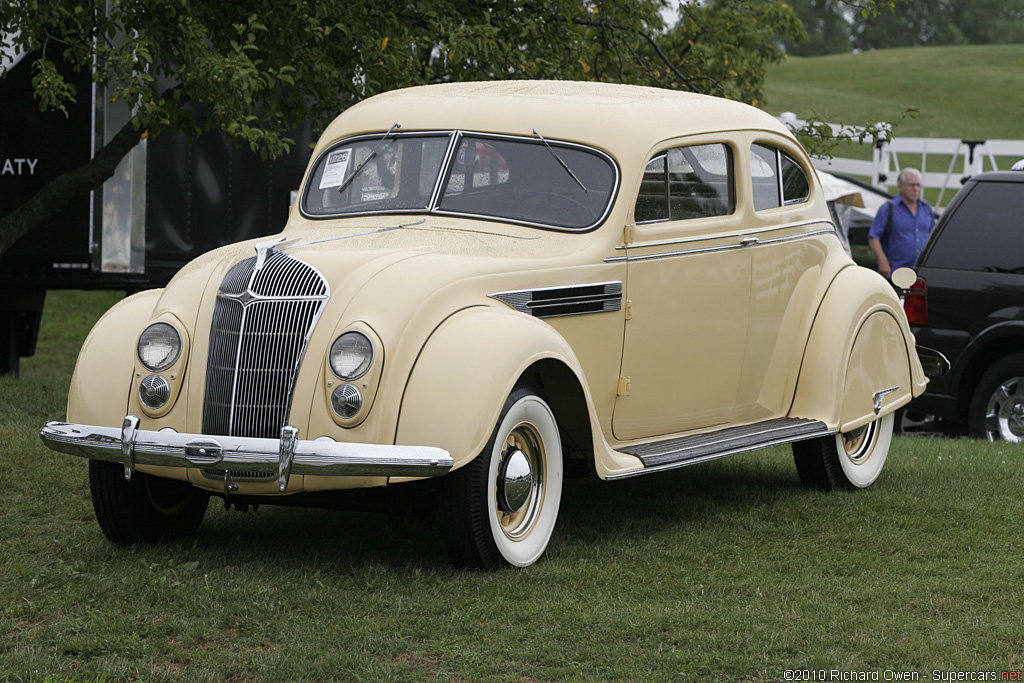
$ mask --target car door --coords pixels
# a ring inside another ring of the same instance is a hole
[[[615,439],[627,441],[724,424],[733,421],[747,340],[751,279],[751,255],[743,246],[742,222],[737,210],[735,174],[736,147],[726,139],[700,138],[656,150],[647,164],[634,211],[635,227],[631,240],[623,247],[627,270],[627,313],[619,390],[613,414],[612,429]]]
[[[747,168],[740,173],[742,189],[749,180],[751,200],[744,238],[751,261],[750,299],[743,368],[734,415],[739,422],[748,423],[784,416],[789,409],[809,331],[820,301],[835,274],[849,263],[829,218],[826,206],[811,181],[811,170],[798,160],[798,152],[784,141],[748,134]]]

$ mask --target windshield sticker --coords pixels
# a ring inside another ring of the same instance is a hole
[[[326,188],[340,186],[344,182],[348,167],[351,154],[351,149],[347,148],[329,153],[324,171],[319,184],[319,189],[322,190]]]

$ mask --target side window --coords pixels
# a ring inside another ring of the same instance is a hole
[[[808,178],[801,166],[786,153],[768,145],[754,144],[751,148],[751,164],[754,206],[759,211],[804,202],[809,198],[810,186]]]
[[[654,156],[647,164],[634,212],[636,223],[647,223],[711,217],[731,214],[735,209],[735,197],[731,148],[723,144],[707,144],[669,149]]]

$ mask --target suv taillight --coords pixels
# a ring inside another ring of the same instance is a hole
[[[923,326],[928,324],[927,291],[927,286],[924,278],[918,277],[914,285],[904,294],[904,307],[908,322],[912,325],[918,325]]]

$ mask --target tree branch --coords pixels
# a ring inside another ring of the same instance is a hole
[[[650,34],[644,31],[637,29],[637,33],[647,41],[654,49],[656,53],[668,69],[679,79],[687,85],[692,91],[699,92],[693,81],[679,71]],[[608,29],[613,31],[629,30],[625,27],[614,23],[596,21],[575,17],[571,20],[579,25]]]

